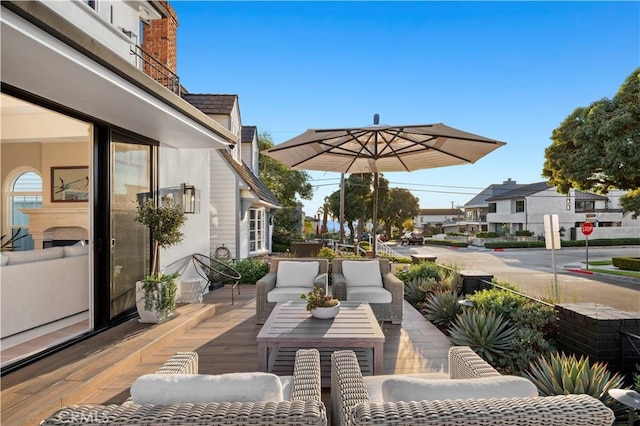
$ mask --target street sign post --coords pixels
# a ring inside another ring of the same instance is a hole
[[[588,246],[588,236],[592,234],[594,228],[592,223],[590,222],[584,222],[581,226],[581,231],[585,236],[586,258],[586,268],[588,271],[589,267]]]
[[[556,302],[559,297],[557,279],[557,275],[555,253],[555,248],[560,249],[561,246],[559,232],[559,218],[557,214],[547,214],[543,216],[544,221],[545,241],[546,248],[552,250],[552,262],[554,277],[554,286]]]

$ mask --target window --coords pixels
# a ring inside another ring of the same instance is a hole
[[[91,8],[95,10],[96,8],[96,0],[83,0],[83,2],[89,6]]]
[[[516,200],[515,203],[515,212],[524,212],[525,210],[525,200]]]
[[[249,220],[249,250],[252,252],[264,249],[265,248],[264,239],[265,239],[264,232],[265,227],[264,224],[264,210],[254,209],[250,209],[249,212],[250,215]]]
[[[497,210],[496,203],[489,203],[488,206],[488,213],[496,213]]]
[[[595,209],[595,201],[575,201],[575,211],[578,212],[583,212],[594,211]]]
[[[10,218],[11,236],[16,240],[12,245],[14,250],[30,250],[34,249],[33,240],[28,234],[28,230],[29,216],[21,211],[24,209],[29,209],[42,208],[42,180],[40,176],[33,172],[27,172],[21,174],[15,181],[13,185],[9,196],[11,213]]]

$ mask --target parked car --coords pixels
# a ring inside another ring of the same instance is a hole
[[[420,232],[414,231],[412,232],[408,232],[402,235],[400,243],[402,244],[415,245],[422,245],[424,240],[423,239],[423,234]]]
[[[389,240],[388,236],[385,234],[378,234],[378,237],[380,241],[385,242]]]

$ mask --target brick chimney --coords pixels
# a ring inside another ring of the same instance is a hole
[[[151,21],[151,25],[145,25],[143,31],[143,38],[142,49],[161,64],[175,74],[177,73],[177,29],[179,25],[176,12],[168,1],[161,1],[162,6],[169,12],[169,17]],[[167,87],[168,82],[159,76],[154,74],[152,69],[145,65],[145,73]]]

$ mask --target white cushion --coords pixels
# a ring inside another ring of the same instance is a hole
[[[398,377],[393,375],[379,375],[377,376],[364,376],[363,378],[370,402],[375,403],[382,403],[384,402],[382,394],[382,383],[386,380],[393,377]],[[441,379],[445,380],[450,378],[447,373],[414,373],[412,374],[403,374],[402,377],[410,377],[433,380],[437,379]]]
[[[385,380],[382,384],[382,397],[385,402],[432,400],[459,399],[474,399],[522,397],[533,397],[538,396],[538,390],[532,382],[522,377],[512,376],[496,376],[487,378],[469,379],[429,380],[409,377],[395,377]]]
[[[4,254],[0,254],[0,260],[1,258],[0,266],[4,266],[8,264],[9,258],[10,257]]]
[[[352,287],[348,285],[347,288],[347,300],[349,301],[373,303],[392,303],[392,296],[391,292],[382,287],[370,287],[360,286]]]
[[[373,286],[382,287],[383,283],[380,269],[380,265],[378,261],[342,261],[342,267],[343,275],[347,283],[347,287],[354,286],[365,286],[369,287]]]
[[[273,290],[267,293],[267,301],[271,303],[283,302],[292,301],[296,301],[305,302],[300,297],[300,295],[308,293],[311,290],[307,287],[275,287]]]
[[[39,250],[19,251],[6,253],[9,258],[8,265],[12,265],[32,262],[55,259],[63,257],[63,247],[54,247],[46,249]]]
[[[251,402],[270,401],[279,402],[283,400],[283,391],[281,382],[276,374],[256,372],[254,373],[233,373],[217,375],[182,374],[148,374],[140,377],[131,385],[131,395],[134,404],[142,404],[166,405],[184,403],[233,402]]]
[[[319,261],[313,261],[306,262],[302,261],[280,261],[277,266],[276,287],[313,287],[315,279],[319,273]]]
[[[89,246],[87,245],[76,245],[72,246],[67,246],[63,247],[64,253],[64,257],[73,257],[87,255],[89,252]]]

